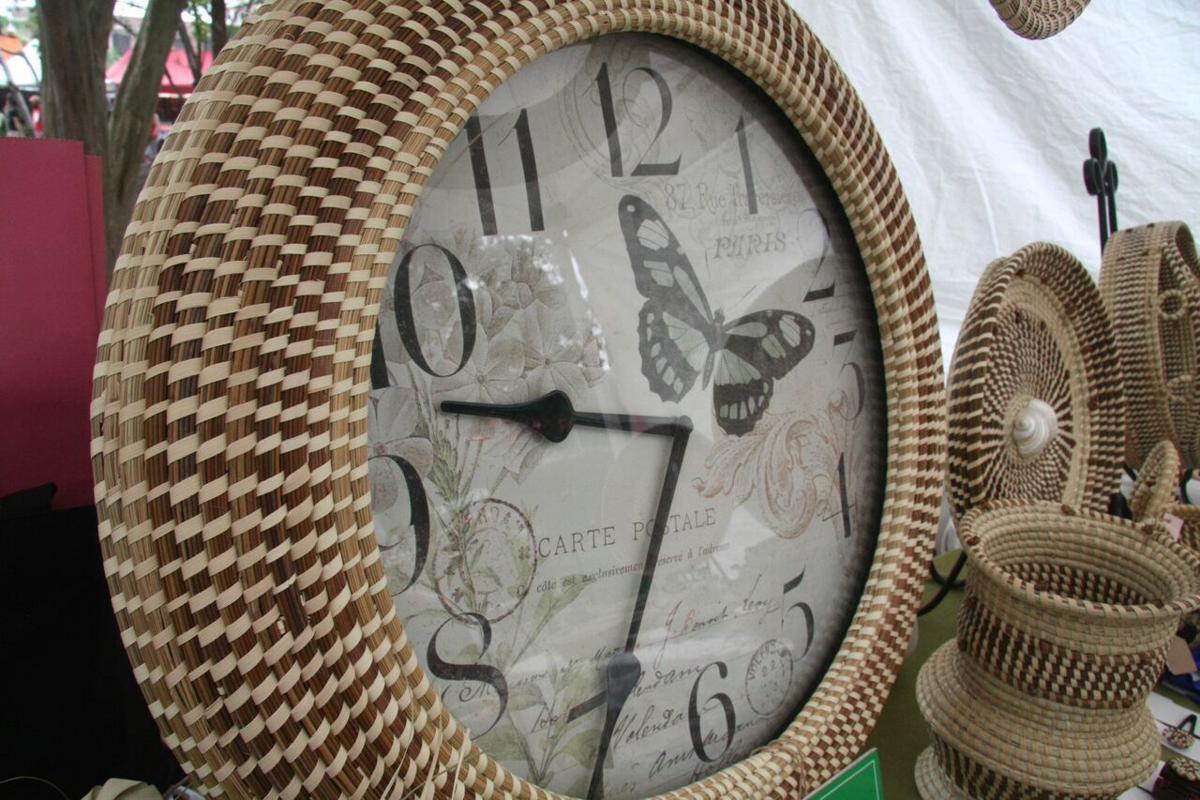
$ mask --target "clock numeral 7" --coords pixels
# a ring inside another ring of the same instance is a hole
[[[471,115],[466,126],[470,157],[481,221],[484,235],[494,235],[498,233],[492,189],[481,125],[477,115]],[[523,171],[531,231],[541,231],[545,230],[538,173],[529,123],[527,109],[521,109],[513,129],[516,134],[518,151]]]
[[[801,659],[805,656],[811,647],[815,632],[815,618],[811,606],[805,602],[799,601],[786,608],[781,615],[781,631],[785,623],[789,613],[794,610],[800,610],[805,620],[805,626],[806,639],[804,649],[801,655]],[[806,570],[802,570],[798,576],[784,583],[782,595],[786,598],[787,594],[793,590],[799,588],[805,576]]]
[[[434,243],[425,243],[412,248],[400,260],[394,282],[393,296],[397,330],[407,353],[416,365],[427,374],[437,377],[449,377],[462,370],[471,357],[477,336],[476,311],[472,292],[468,284],[466,272],[461,262],[451,250]],[[421,248],[431,248],[445,256],[455,287],[456,303],[460,318],[462,335],[462,351],[458,364],[452,371],[445,373],[436,372],[429,363],[422,349],[414,320],[410,268],[413,259]],[[373,345],[370,372],[372,389],[387,388],[390,384],[387,373],[384,347],[377,327]]]
[[[430,542],[430,517],[428,499],[420,475],[412,464],[401,456],[392,454],[371,456],[371,459],[383,459],[394,463],[401,471],[408,493],[410,508],[410,518],[415,536],[415,552],[413,572],[407,583],[392,594],[400,594],[412,587],[423,570],[428,554]],[[379,549],[384,552],[399,546],[397,542],[392,544],[380,544]]]
[[[466,613],[446,620],[436,630],[427,647],[427,660],[430,670],[436,677],[450,681],[471,681],[483,683],[491,687],[498,694],[500,706],[495,719],[486,729],[473,733],[477,737],[481,737],[490,731],[504,715],[509,697],[509,692],[505,676],[499,669],[493,666],[479,663],[469,664],[459,664],[446,661],[439,655],[437,645],[438,637],[449,623],[456,621],[469,622],[479,626],[483,637],[480,659],[485,655],[490,645],[492,637],[491,627],[486,618],[477,613]]]
[[[729,673],[725,662],[717,661],[709,664],[699,674],[691,689],[688,710],[688,723],[690,736],[694,751],[701,760],[707,763],[714,761],[726,752],[732,744],[736,720],[734,706],[729,696],[723,692],[717,692],[709,697],[701,709],[698,700],[700,684],[707,672],[713,667],[717,668],[719,678],[725,679]],[[712,708],[715,702],[723,711],[725,727],[725,745],[719,753],[710,754],[706,747],[706,737],[701,728],[701,713]]]

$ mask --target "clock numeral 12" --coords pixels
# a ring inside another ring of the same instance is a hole
[[[477,114],[468,119],[466,127],[469,145],[469,150],[481,221],[484,235],[496,235],[498,231],[494,202],[481,125]],[[545,230],[537,167],[529,125],[527,109],[522,109],[513,128],[516,134],[518,151],[523,171],[531,231],[541,231]]]
[[[410,507],[410,518],[415,536],[415,554],[413,571],[408,583],[392,594],[399,594],[412,587],[423,570],[428,554],[430,542],[430,517],[428,499],[419,473],[411,463],[399,455],[389,454],[371,456],[371,459],[381,458],[392,462],[401,470],[408,492]],[[398,542],[390,545],[379,544],[379,549],[385,552],[397,546]]]
[[[596,78],[596,83],[599,89],[601,109],[609,150],[612,177],[624,177],[624,167],[615,111],[615,106],[609,76],[608,66],[605,61],[601,66]],[[661,74],[649,67],[637,67],[632,72],[644,72],[654,81],[660,97],[660,119],[658,127],[649,149],[653,147],[668,125],[672,111],[672,98],[668,84]],[[646,163],[643,158],[634,168],[630,176],[678,175],[681,157],[677,157],[673,162]]]
[[[447,624],[455,621],[472,622],[480,627],[483,637],[480,659],[486,654],[492,640],[492,631],[487,619],[478,613],[466,613],[445,620],[436,630],[427,647],[427,660],[430,670],[435,676],[444,680],[459,681],[473,681],[483,683],[495,690],[499,698],[500,705],[496,718],[485,730],[474,732],[475,737],[481,737],[491,730],[502,718],[506,710],[509,694],[506,678],[498,668],[485,664],[458,664],[445,661],[438,655],[437,644],[438,637]]]
[[[714,761],[726,752],[732,744],[735,730],[735,711],[731,699],[726,693],[716,692],[705,701],[703,710],[699,707],[698,696],[700,683],[709,669],[715,666],[721,679],[726,679],[728,672],[725,662],[717,661],[709,664],[700,672],[691,690],[688,709],[688,725],[693,748],[697,756],[706,763]],[[725,745],[721,752],[710,755],[705,746],[705,737],[701,729],[701,712],[710,709],[714,701],[722,708],[725,722]]]

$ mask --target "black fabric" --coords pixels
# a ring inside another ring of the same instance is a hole
[[[57,490],[57,486],[53,483],[47,483],[40,486],[22,490],[0,497],[0,521],[34,513],[45,513],[50,511],[53,498]]]
[[[113,776],[152,783],[164,790],[183,775],[161,738],[135,681],[121,641],[103,574],[94,508],[85,507],[63,511],[44,511],[0,519],[0,757],[0,779],[21,775],[37,776],[57,785],[69,798],[77,798]],[[0,784],[0,798],[58,796],[46,787],[24,781]]]

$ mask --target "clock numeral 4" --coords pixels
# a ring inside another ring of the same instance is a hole
[[[728,694],[721,692],[716,692],[707,699],[701,709],[698,699],[700,684],[706,674],[712,667],[716,667],[719,678],[725,679],[729,673],[725,662],[715,661],[706,666],[698,676],[691,690],[688,709],[688,721],[689,731],[694,751],[701,760],[707,763],[714,761],[726,752],[732,744],[736,721],[734,706]],[[721,751],[711,755],[706,748],[706,737],[701,728],[701,714],[714,707],[714,703],[722,709],[725,727],[725,744]]]
[[[607,62],[601,65],[596,81],[599,91],[602,116],[609,149],[611,173],[613,177],[624,177],[624,165]],[[647,152],[652,149],[668,125],[672,111],[672,98],[668,84],[661,74],[649,67],[637,67],[631,73],[645,73],[653,80],[659,93],[660,107],[659,125]],[[634,168],[630,176],[678,175],[681,157],[677,157],[673,162],[647,162],[644,157]],[[627,103],[629,99],[622,91],[622,99]]]
[[[476,613],[467,613],[445,620],[436,630],[427,647],[427,662],[431,671],[436,677],[450,681],[474,681],[488,685],[498,694],[500,706],[495,719],[487,728],[473,733],[478,738],[486,734],[498,723],[505,713],[509,696],[509,692],[505,676],[499,669],[493,666],[479,663],[469,664],[459,664],[446,661],[439,655],[437,646],[438,638],[447,625],[456,621],[473,623],[481,629],[483,639],[480,660],[486,654],[492,640],[492,629],[486,618]]]
[[[401,456],[392,454],[371,456],[371,459],[383,459],[396,465],[401,471],[408,492],[410,507],[410,518],[415,536],[415,552],[413,572],[407,583],[392,594],[400,594],[412,587],[423,570],[428,554],[430,542],[430,517],[428,499],[420,475],[414,466]],[[388,545],[380,544],[379,549],[385,552],[398,546],[399,542]]]
[[[470,156],[482,228],[484,235],[496,235],[498,231],[492,188],[481,124],[476,114],[469,118],[466,126]],[[513,129],[516,134],[517,146],[523,172],[531,231],[541,231],[545,230],[539,180],[527,109],[521,109]]]

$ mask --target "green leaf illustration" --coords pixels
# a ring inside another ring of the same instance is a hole
[[[545,706],[546,702],[541,689],[536,680],[530,680],[510,688],[508,707],[509,712],[517,712],[537,706]]]
[[[561,753],[568,755],[582,766],[589,767],[593,765],[599,745],[601,730],[597,728],[592,728],[580,732],[573,736],[562,749]]]

